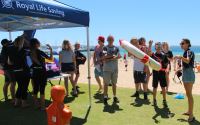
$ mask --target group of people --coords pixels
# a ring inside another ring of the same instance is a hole
[[[3,68],[5,77],[5,83],[3,89],[5,101],[8,101],[8,88],[10,84],[10,90],[12,98],[12,102],[15,107],[19,107],[25,108],[31,106],[27,102],[28,88],[30,80],[32,83],[34,104],[37,109],[45,110],[45,89],[47,81],[47,70],[45,64],[45,59],[53,60],[53,51],[51,46],[47,44],[48,53],[46,53],[40,49],[40,43],[38,39],[34,38],[28,40],[23,35],[18,37],[12,42],[6,39],[1,40],[2,47],[0,63]],[[85,63],[86,58],[79,50],[81,44],[77,42],[75,45],[75,50],[73,50],[69,41],[64,39],[62,49],[59,54],[59,66],[61,69],[62,73],[66,73],[71,74],[69,78],[73,87],[72,95],[77,97],[78,92],[78,88],[77,84],[79,76],[79,65]],[[68,78],[65,78],[66,96],[68,96]],[[37,96],[40,92],[40,101]],[[15,88],[17,82],[17,89],[15,93]],[[74,74],[76,75],[74,79]]]
[[[167,107],[167,100],[166,96],[169,88],[170,80],[169,75],[172,68],[171,62],[174,61],[179,62],[179,68],[175,69],[176,71],[180,71],[180,63],[182,68],[182,79],[188,100],[188,111],[182,114],[189,116],[188,121],[190,122],[194,121],[195,117],[193,115],[193,107],[194,103],[192,93],[192,88],[195,81],[194,65],[194,61],[195,57],[194,52],[190,50],[191,44],[189,39],[182,39],[180,45],[184,52],[183,56],[173,56],[173,52],[169,50],[169,46],[167,42],[155,42],[155,52],[153,52],[152,45],[153,47],[153,42],[151,39],[148,46],[146,43],[146,39],[142,37],[138,39],[133,37],[130,41],[131,44],[139,49],[151,57],[155,60],[160,63],[162,68],[158,71],[154,70],[153,69],[151,73],[149,66],[145,65],[146,61],[145,59],[140,59],[136,57],[130,53],[127,55],[133,59],[133,76],[135,84],[136,92],[130,97],[136,97],[136,99],[139,99],[141,87],[142,84],[143,90],[144,100],[148,100],[148,92],[149,90],[148,85],[150,77],[152,76],[153,98],[153,105],[157,107],[157,99],[156,99],[158,84],[162,90],[161,92],[163,96],[163,105]],[[114,45],[114,37],[110,35],[107,38],[108,44],[104,46],[105,39],[102,35],[98,37],[98,45],[95,47],[93,60],[94,62],[95,69],[94,71],[96,80],[99,86],[99,91],[103,91],[104,104],[107,105],[108,103],[108,86],[111,85],[113,92],[113,102],[118,104],[119,100],[116,95],[116,91],[117,85],[116,87],[118,76],[118,61],[121,57],[119,50],[119,48]],[[100,77],[104,78],[103,79],[103,85],[101,81]]]
[[[30,80],[32,81],[33,89],[33,95],[35,106],[43,111],[45,108],[45,88],[47,81],[47,77],[45,63],[45,59],[53,60],[53,52],[51,46],[47,45],[50,54],[47,54],[40,49],[40,43],[38,39],[34,38],[27,40],[23,35],[18,37],[12,42],[6,39],[2,40],[1,63],[2,64],[5,76],[5,83],[3,89],[5,100],[8,100],[8,86],[10,85],[11,96],[15,107],[20,106],[24,108],[28,106],[27,99],[27,93]],[[167,42],[159,42],[155,43],[155,52],[152,51],[153,41],[149,40],[149,44],[147,47],[145,38],[131,38],[130,43],[160,63],[162,67],[160,71],[152,70],[152,73],[149,67],[145,65],[146,59],[140,59],[129,53],[127,55],[133,59],[133,75],[136,91],[132,96],[138,99],[140,95],[140,89],[143,88],[143,92],[144,100],[148,100],[148,85],[150,77],[153,77],[152,83],[153,91],[153,102],[154,106],[157,106],[157,102],[156,97],[158,85],[159,83],[162,90],[163,100],[163,105],[167,107],[167,101],[166,94],[168,90],[170,81],[169,75],[171,68],[171,62],[174,60],[178,61],[182,67],[182,78],[188,99],[188,111],[183,114],[189,116],[188,122],[194,121],[193,110],[193,105],[194,103],[192,93],[192,88],[195,81],[194,66],[194,61],[195,57],[194,52],[190,50],[191,44],[189,39],[183,39],[180,44],[181,48],[185,51],[183,56],[173,56],[172,51],[170,51]],[[94,50],[93,62],[95,68],[94,72],[96,80],[99,86],[98,92],[103,91],[103,100],[105,105],[108,105],[108,86],[112,86],[113,96],[113,103],[119,103],[119,100],[116,95],[118,75],[118,61],[121,57],[119,48],[114,45],[114,37],[110,34],[107,38],[108,45],[105,45],[105,39],[102,35],[98,37],[98,44]],[[79,91],[77,84],[80,73],[79,70],[79,65],[84,64],[87,58],[80,52],[80,43],[76,42],[74,51],[69,40],[63,40],[62,49],[59,53],[59,66],[62,73],[70,74],[69,79],[72,85],[72,95],[76,97]],[[68,76],[64,80],[66,91],[66,98],[69,94],[68,85]],[[17,91],[15,93],[15,86],[16,82],[18,85]],[[38,92],[40,92],[40,101],[38,101]],[[101,77],[103,78],[103,82],[101,82]]]
[[[50,51],[50,56],[49,56],[45,53],[39,49],[40,45],[40,42],[36,39],[34,38],[30,40],[30,42],[26,40],[24,36],[23,35],[18,37],[14,40],[14,42],[9,41],[6,39],[2,40],[1,45],[2,43],[1,60],[1,64],[3,67],[5,78],[5,82],[3,90],[4,90],[4,95],[6,102],[8,99],[7,92],[9,84],[11,85],[11,95],[13,100],[11,101],[13,102],[15,107],[21,106],[23,108],[30,106],[27,102],[28,88],[28,84],[29,86],[30,79],[32,79],[33,87],[33,95],[35,104],[42,110],[46,109],[45,108],[45,87],[47,79],[46,74],[45,63],[45,59],[51,59],[53,58],[52,49],[50,45],[46,45]],[[37,96],[39,91],[40,93],[40,101],[38,102]],[[18,88],[17,86],[17,90],[15,93],[15,85],[17,82]]]

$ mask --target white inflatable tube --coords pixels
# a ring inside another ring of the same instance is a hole
[[[134,46],[130,43],[124,40],[120,40],[119,43],[120,41],[120,46],[126,50],[130,53],[134,55],[136,57],[140,59],[143,59],[144,57],[148,57],[148,60],[145,64],[149,66],[153,69],[157,71],[161,70],[161,64],[153,59],[145,53],[136,47]]]

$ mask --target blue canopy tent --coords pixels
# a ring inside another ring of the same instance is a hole
[[[89,48],[90,50],[89,39],[89,12],[78,9],[62,3],[52,0],[1,0],[0,5],[0,31],[10,32],[9,33],[10,39],[11,37],[11,32],[18,31],[30,30],[43,29],[63,28],[76,27],[84,27],[86,28],[87,40],[87,45],[88,65],[88,74],[89,96],[89,105],[91,105],[91,100],[90,79],[90,53]]]

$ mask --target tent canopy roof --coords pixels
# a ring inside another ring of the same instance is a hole
[[[42,29],[57,28],[78,27],[88,27],[89,25],[89,12],[84,11],[52,0],[1,0],[0,5],[0,31],[21,31],[25,30]]]

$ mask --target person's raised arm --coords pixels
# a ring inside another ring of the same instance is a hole
[[[49,48],[46,48],[50,50],[50,57],[49,57],[46,59],[52,60],[53,58],[53,52],[52,48],[49,44],[45,45]]]
[[[150,56],[153,54],[152,50],[153,40],[150,40],[149,43],[147,54]]]

